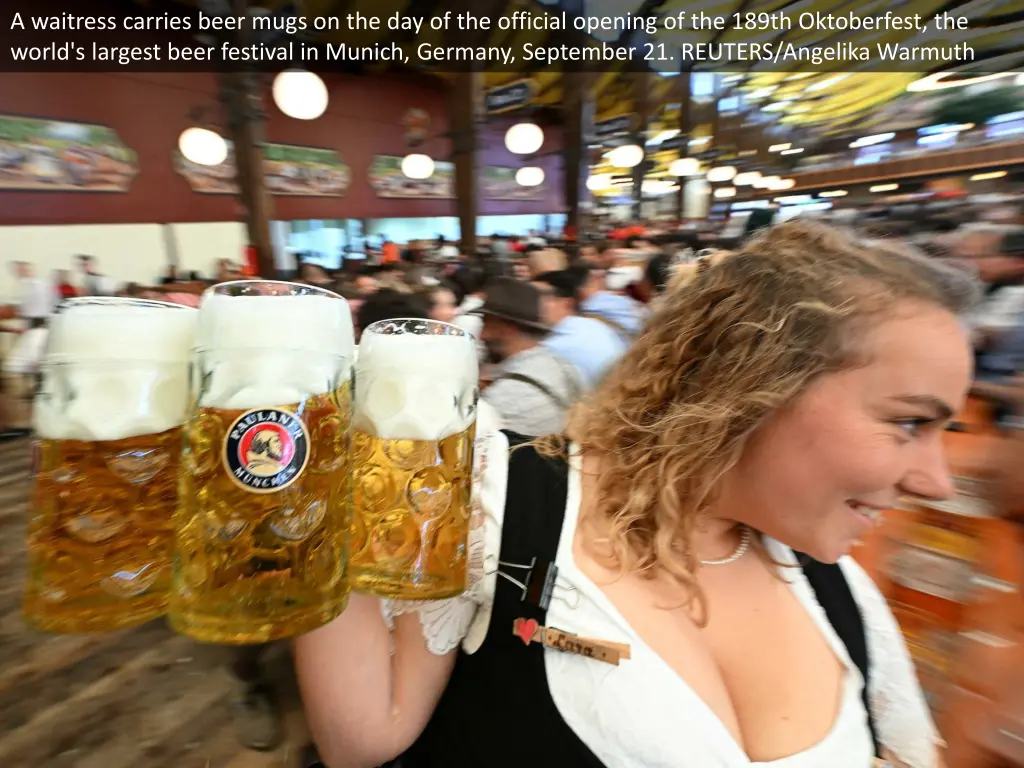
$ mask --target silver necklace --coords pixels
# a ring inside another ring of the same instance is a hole
[[[700,560],[701,566],[715,566],[728,564],[734,562],[744,555],[749,548],[752,538],[752,530],[748,527],[744,525],[741,535],[741,539],[733,553],[724,558],[713,560]]]

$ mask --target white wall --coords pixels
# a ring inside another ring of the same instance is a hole
[[[216,275],[215,266],[219,259],[226,258],[240,264],[244,257],[244,249],[247,243],[247,236],[244,225],[239,222],[215,222],[213,223],[180,223],[168,225],[172,233],[178,258],[179,273],[199,272],[202,277],[209,279]],[[276,222],[271,222],[272,229]],[[166,258],[162,263],[167,264]]]
[[[241,261],[246,240],[243,226],[237,222],[167,224],[169,232],[160,224],[33,226],[16,226],[0,227],[0,252],[6,261],[23,260],[34,264],[39,275],[50,275],[54,269],[74,269],[74,256],[87,253],[96,257],[101,272],[120,282],[154,283],[166,270],[172,247],[176,250],[181,268],[185,270],[197,270],[205,277],[212,277],[216,259],[225,258]],[[0,272],[0,302],[14,301],[17,292],[11,268],[2,268]],[[168,236],[173,237],[174,245],[168,242]]]

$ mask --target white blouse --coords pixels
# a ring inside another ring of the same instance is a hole
[[[698,765],[702,768],[748,768],[755,765],[776,768],[865,768],[873,763],[873,751],[860,692],[865,684],[799,568],[786,569],[786,582],[822,631],[846,669],[843,700],[832,729],[821,742],[803,752],[768,763],[752,763],[725,726],[696,693],[637,634],[600,589],[576,567],[571,552],[578,517],[581,491],[579,457],[572,453],[567,504],[556,565],[560,569],[546,623],[568,632],[629,644],[632,658],[616,667],[552,649],[544,649],[549,688],[556,708],[571,729],[608,768],[677,768],[682,765]],[[473,525],[470,538],[470,587],[464,595],[450,600],[421,603],[396,601],[384,607],[386,613],[418,612],[430,651],[444,655],[461,643],[467,654],[479,650],[488,629],[495,588],[508,469],[508,441],[500,432],[481,430],[477,439],[473,491]],[[856,562],[847,557],[839,561],[863,615],[872,670],[869,698],[880,740],[894,757],[910,768],[934,768],[937,764],[937,734],[898,626],[883,596]],[[779,563],[796,564],[793,550],[774,540],[766,541],[769,552]]]

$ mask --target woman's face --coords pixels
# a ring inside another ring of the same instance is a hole
[[[456,314],[455,295],[448,289],[434,291],[432,297],[433,302],[430,314],[432,320],[448,323],[451,323]]]
[[[737,466],[725,476],[715,515],[741,522],[823,562],[833,562],[850,551],[854,543],[872,527],[881,510],[894,508],[902,495],[946,499],[955,492],[944,458],[943,427],[961,407],[972,376],[972,360],[967,336],[955,316],[943,310],[912,305],[861,336],[870,360],[866,366],[823,376],[789,406],[778,412],[751,438]]]

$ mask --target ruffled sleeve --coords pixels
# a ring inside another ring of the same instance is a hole
[[[477,435],[474,446],[474,463],[472,493],[472,512],[468,546],[467,591],[456,598],[433,601],[383,600],[382,609],[386,618],[410,612],[418,613],[428,649],[436,655],[444,655],[461,644],[467,653],[474,653],[486,637],[495,591],[507,481],[509,445],[506,436],[500,431],[500,419],[490,406],[481,400],[477,423]]]
[[[900,628],[885,599],[872,580],[851,557],[839,561],[863,616],[866,633],[871,670],[868,694],[880,741],[893,757],[910,768],[935,768],[939,755],[937,747],[942,743],[933,721]]]

